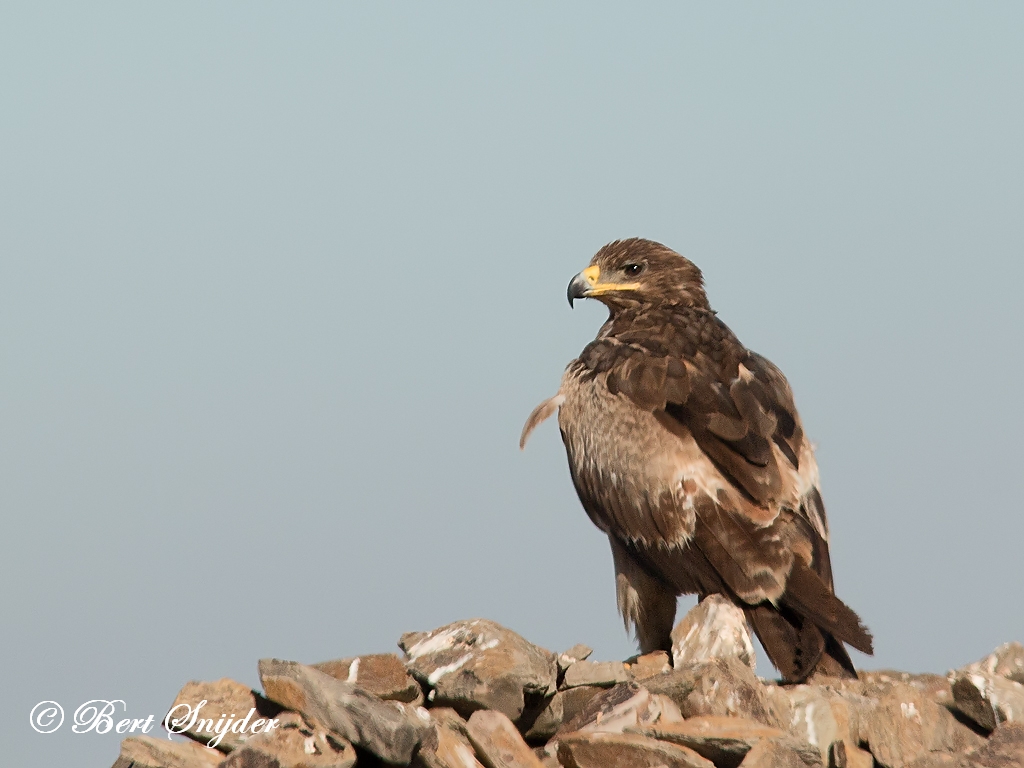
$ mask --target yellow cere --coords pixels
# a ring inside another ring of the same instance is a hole
[[[587,295],[594,296],[615,291],[624,291],[635,290],[640,287],[640,283],[635,282],[631,283],[599,283],[600,271],[599,265],[593,265],[583,270],[582,274],[586,279],[591,287]]]

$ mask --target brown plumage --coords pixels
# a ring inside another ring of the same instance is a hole
[[[595,338],[567,368],[557,395],[535,408],[523,430],[522,446],[533,428],[556,410],[573,482],[589,518],[609,536],[615,565],[619,609],[628,625],[634,625],[642,653],[669,648],[677,594],[723,594],[743,608],[769,657],[787,681],[802,681],[813,673],[850,676],[856,674],[843,642],[871,654],[873,641],[855,613],[834,596],[828,545],[828,529],[812,447],[804,434],[787,380],[771,362],[744,347],[710,308],[698,267],[661,244],[634,238],[606,245],[569,285],[569,299],[593,297],[607,305],[611,314]]]

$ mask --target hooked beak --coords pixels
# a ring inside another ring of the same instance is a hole
[[[569,283],[567,291],[567,296],[570,306],[573,307],[573,303],[575,299],[586,298],[590,295],[592,290],[597,283],[600,275],[600,269],[596,264],[585,269],[574,277]]]

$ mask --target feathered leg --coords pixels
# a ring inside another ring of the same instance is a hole
[[[627,629],[634,627],[641,655],[657,650],[671,651],[671,636],[676,610],[677,597],[673,589],[646,571],[614,537],[609,537],[616,575],[617,604]]]

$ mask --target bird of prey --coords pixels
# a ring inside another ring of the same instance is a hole
[[[645,239],[627,239],[605,245],[568,285],[568,299],[593,298],[608,306],[609,316],[593,341],[567,366],[558,393],[534,409],[523,429],[521,448],[534,428],[556,411],[573,483],[588,517],[610,540],[616,574],[617,603],[627,627],[634,626],[641,653],[669,650],[678,594],[722,595],[743,609],[769,657],[786,682],[799,682],[814,674],[847,677],[857,675],[843,642],[870,655],[873,639],[856,614],[834,595],[827,524],[812,445],[804,434],[787,380],[774,364],[744,346],[710,307],[698,266],[665,246]]]

